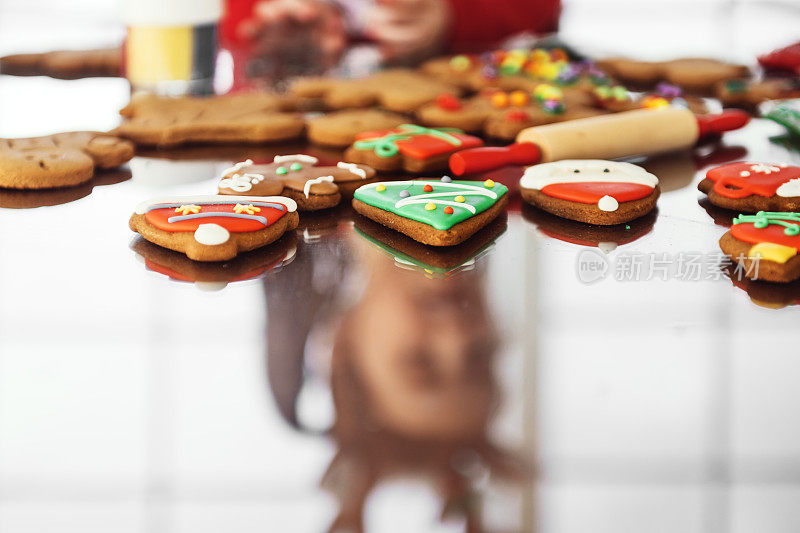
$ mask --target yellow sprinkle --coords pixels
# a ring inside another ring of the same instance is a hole
[[[248,204],[239,204],[237,203],[234,207],[234,212],[238,214],[245,214],[252,215],[257,212],[261,212],[261,208]]]
[[[425,205],[425,209],[429,211],[437,209],[436,208],[436,204],[432,203],[428,203]]]
[[[457,202],[465,202],[465,200],[464,196],[459,195],[454,198],[454,200]]]
[[[201,208],[199,205],[191,204],[185,204],[187,205],[182,205],[176,208],[175,207],[175,212],[183,215],[192,214],[196,214],[200,212]]]
[[[385,185],[381,184],[378,184],[375,189],[376,191],[381,192],[385,191],[386,189]]]
[[[488,179],[484,182],[484,186],[488,188],[493,188],[495,184],[494,180]]]

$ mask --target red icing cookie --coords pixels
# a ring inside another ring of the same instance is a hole
[[[605,196],[610,196],[619,202],[631,201],[644,198],[653,192],[653,186],[631,183],[609,182],[580,182],[578,183],[561,183],[548,185],[540,190],[548,196],[581,203],[596,204]]]
[[[730,199],[738,199],[753,195],[768,197],[778,196],[785,197],[800,197],[800,179],[790,184],[790,181],[800,178],[800,167],[762,163],[744,162],[737,162],[724,165],[709,170],[706,175],[706,179],[713,182],[713,192]]]
[[[159,204],[154,204],[145,214],[146,219],[157,228],[172,232],[183,231],[195,231],[202,224],[216,224],[231,232],[247,232],[262,229],[272,224],[287,212],[286,206],[275,202],[229,202],[222,200],[215,204],[200,203],[166,204],[164,208],[159,208]],[[213,216],[214,213],[220,213],[220,216]]]

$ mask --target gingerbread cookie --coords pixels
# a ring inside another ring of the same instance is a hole
[[[302,114],[289,112],[296,104],[292,99],[270,94],[243,93],[239,94],[204,98],[196,97],[167,98],[149,95],[135,98],[119,112],[126,120],[113,132],[140,145],[156,145],[164,147],[190,143],[257,143],[287,141],[300,137],[305,129]]]
[[[419,242],[433,246],[451,246],[461,243],[486,225],[503,211],[508,199],[508,188],[489,179],[484,182],[470,181],[454,181],[445,176],[440,180],[417,180],[373,183],[361,187],[354,193],[353,206],[357,212],[383,225],[405,234]]]
[[[719,240],[721,250],[740,266],[743,275],[749,278],[784,283],[800,278],[800,221],[800,214],[787,212],[769,212],[761,211],[754,215],[740,215],[734,219],[732,228]]]
[[[520,188],[523,199],[535,207],[564,218],[599,225],[611,225],[624,223],[643,216],[653,210],[660,193],[657,178],[642,168],[631,163],[597,160],[564,160],[541,164],[527,168],[520,182]]]
[[[450,279],[459,274],[474,269],[476,264],[493,250],[496,241],[505,232],[507,225],[507,217],[502,213],[491,222],[468,239],[457,246],[442,248],[433,248],[420,243],[402,234],[363,217],[358,217],[355,222],[356,234],[363,238],[377,249],[393,259],[395,266],[401,269],[418,272],[429,279]]]
[[[256,249],[276,241],[287,231],[295,229],[299,223],[294,200],[279,196],[260,197],[256,196],[215,196],[209,195],[155,199],[139,204],[129,222],[130,228],[152,243],[166,248],[184,253],[191,259],[198,261],[227,261],[240,253]]]
[[[10,75],[28,76],[26,75],[45,76],[62,79],[75,79],[89,77],[121,77],[121,49],[117,47],[106,49],[56,51],[41,53],[16,54],[0,57],[0,73]]]
[[[130,160],[134,154],[134,145],[128,141],[111,135],[95,132],[67,132],[42,137],[9,139],[0,139],[0,187],[15,189],[40,189],[70,187],[89,181],[95,173],[96,169],[107,169],[117,167]]]
[[[362,108],[380,106],[388,110],[403,113],[410,113],[444,93],[459,94],[460,90],[455,86],[438,81],[411,70],[399,69],[392,69],[383,71],[362,79],[306,78],[298,79],[290,88],[290,93],[303,98],[321,98],[327,107],[331,109]]]
[[[750,213],[761,211],[800,211],[800,167],[765,163],[743,162],[736,162],[712,168],[707,173],[705,178],[698,185],[698,189],[707,194],[710,202],[716,206],[741,212]]]
[[[749,108],[766,101],[796,98],[800,97],[800,78],[793,77],[785,78],[769,78],[761,80],[733,79],[721,82],[716,87],[716,95],[725,106],[739,106]]]
[[[297,237],[290,231],[270,246],[244,253],[228,261],[222,262],[200,262],[191,260],[184,254],[161,247],[142,238],[136,238],[130,247],[143,262],[147,270],[166,276],[171,280],[183,283],[192,283],[198,288],[205,291],[219,291],[230,283],[262,278],[271,272],[275,272],[292,262],[296,253]]]
[[[318,158],[303,154],[275,156],[271,164],[254,164],[252,160],[241,162],[224,171],[219,186],[219,194],[223,195],[286,196],[296,202],[299,211],[311,211],[333,207],[340,202],[342,194],[351,195],[355,189],[374,178],[375,170],[368,166],[351,163],[340,162],[335,166],[317,166]]]
[[[311,118],[307,120],[307,137],[312,143],[343,148],[352,144],[358,134],[368,131],[390,129],[406,123],[407,119],[401,115],[395,113],[374,109],[355,109],[334,112]]]
[[[345,151],[345,160],[368,165],[379,171],[388,172],[403,170],[414,173],[446,169],[450,154],[460,150],[484,145],[482,140],[453,129],[437,129],[408,124],[404,124],[395,129],[360,133],[354,144]]]
[[[661,62],[639,61],[623,58],[610,58],[598,62],[601,68],[609,74],[623,82],[638,86],[650,87],[661,81],[665,81],[679,86],[687,91],[706,93],[712,91],[719,82],[746,75],[748,71],[747,67],[707,58],[684,58]]]

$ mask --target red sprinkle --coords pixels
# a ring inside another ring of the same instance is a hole
[[[423,191],[425,192],[429,192],[433,191],[433,187],[429,184],[427,184],[423,187]]]
[[[527,112],[520,110],[511,110],[506,113],[505,117],[507,121],[514,122],[522,122],[530,120],[530,116]]]
[[[447,214],[453,214],[454,211],[452,207],[450,206],[446,206],[444,209],[444,213]]]
[[[439,107],[446,110],[453,111],[460,110],[463,106],[460,100],[456,96],[447,93],[443,93],[436,98],[436,102]]]

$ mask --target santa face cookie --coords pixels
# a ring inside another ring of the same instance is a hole
[[[286,231],[295,229],[298,224],[297,205],[292,199],[280,196],[217,196],[209,195],[155,199],[141,203],[131,217],[129,223],[130,228],[149,241],[160,246],[184,253],[191,259],[198,261],[223,261],[231,259],[239,253],[262,247],[280,238]]]
[[[736,162],[713,168],[708,171],[705,178],[698,185],[698,189],[707,194],[710,202],[719,207],[747,213],[755,213],[759,211],[800,211],[800,167],[768,163]]]
[[[329,208],[338,204],[342,194],[352,195],[353,191],[375,176],[375,171],[370,166],[341,162],[334,166],[317,166],[319,160],[312,156],[301,154],[291,155],[275,156],[272,164],[255,165],[251,160],[238,163],[225,171],[218,186],[220,195],[246,195],[263,196],[280,195],[288,197],[295,201],[299,211],[310,211]]]
[[[623,223],[644,216],[654,208],[660,192],[657,178],[640,167],[629,163],[599,160],[564,160],[528,167],[520,181],[522,198],[534,206],[563,218],[599,225],[610,225]]]
[[[800,213],[780,212],[766,212],[762,211],[754,215],[740,215],[734,219],[732,227],[719,241],[722,251],[741,267],[742,272],[747,278],[778,282],[789,282],[800,277]]]
[[[404,124],[395,129],[362,133],[357,136],[357,140],[345,153],[345,158],[349,161],[366,164],[380,171],[389,172],[400,170],[415,173],[445,169],[450,155],[460,150],[481,146],[484,142],[479,138],[463,134],[459,130],[427,128],[410,124]]]
[[[418,180],[372,183],[357,189],[354,195],[353,206],[357,212],[383,225],[405,234],[418,242],[434,246],[449,246],[459,244],[485,226],[501,213],[507,202],[507,187],[488,179],[484,182],[472,181],[454,181],[447,177],[438,180]]]

